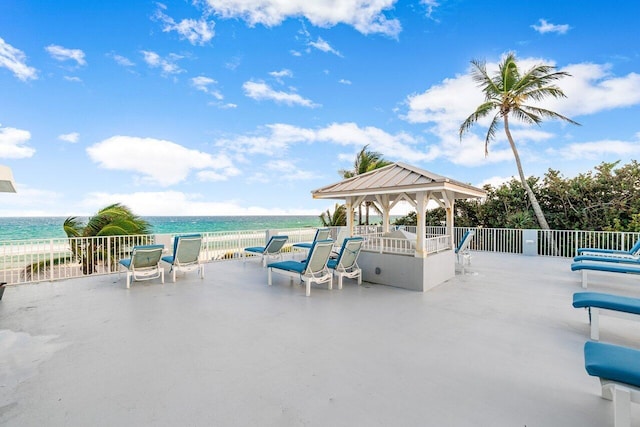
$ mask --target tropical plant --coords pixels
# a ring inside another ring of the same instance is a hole
[[[105,259],[104,255],[109,250],[115,263],[121,250],[116,239],[107,250],[103,239],[95,239],[95,237],[130,235],[141,235],[148,234],[150,230],[149,223],[131,212],[129,208],[119,203],[115,203],[100,210],[88,220],[87,224],[82,224],[77,217],[68,217],[64,222],[63,227],[66,234],[69,238],[82,237],[86,239],[73,239],[71,249],[75,259],[81,262],[84,274],[91,274],[95,272],[96,265],[100,259]]]
[[[328,209],[319,216],[321,222],[324,227],[341,226],[346,225],[346,207],[344,204],[340,204],[336,203],[333,214]]]
[[[378,152],[369,150],[369,144],[367,144],[358,153],[354,162],[354,168],[350,170],[340,170],[339,173],[342,177],[346,179],[378,169],[393,163],[384,159],[382,154]],[[369,211],[372,206],[377,212],[377,209],[373,203],[369,202],[365,202],[366,218],[364,224],[369,225]],[[362,216],[362,207],[361,204],[358,208],[358,219],[359,225],[363,225]]]
[[[552,83],[561,78],[570,75],[565,72],[555,71],[555,67],[547,65],[537,65],[521,74],[516,63],[515,53],[508,53],[499,65],[499,71],[492,77],[488,74],[485,63],[477,60],[470,61],[473,65],[472,76],[473,80],[481,87],[486,99],[461,125],[459,129],[460,139],[479,120],[495,112],[488,129],[485,139],[485,155],[488,155],[488,145],[494,138],[501,121],[515,159],[521,183],[530,201],[538,223],[542,229],[550,229],[546,218],[534,193],[528,184],[524,174],[519,154],[511,133],[509,125],[509,116],[528,124],[540,124],[544,118],[554,118],[563,120],[577,125],[578,123],[556,112],[526,103],[530,101],[537,102],[549,97],[558,98],[566,97],[563,91]]]
[[[70,259],[74,262],[81,263],[83,274],[91,274],[96,272],[96,267],[111,255],[111,264],[115,266],[121,254],[126,251],[122,247],[125,241],[118,239],[108,239],[109,236],[144,235],[149,234],[150,228],[148,222],[133,214],[130,209],[121,204],[117,203],[103,208],[94,215],[84,224],[76,217],[67,217],[63,224],[64,231],[70,241],[71,257],[65,255],[44,260],[27,265],[23,271],[24,278],[29,279],[38,274],[45,273],[54,266],[68,263]],[[126,245],[142,243],[146,243],[145,239],[141,241],[126,241]]]

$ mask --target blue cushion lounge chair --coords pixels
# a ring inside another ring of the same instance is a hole
[[[288,239],[288,236],[282,235],[276,235],[271,237],[267,244],[263,247],[261,246],[244,248],[243,263],[246,259],[247,253],[255,255],[261,255],[262,261],[263,266],[265,266],[268,257],[278,257],[282,259],[281,251],[285,244]]]
[[[173,251],[172,255],[162,257],[162,260],[170,265],[170,272],[172,272],[172,279],[175,284],[176,281],[176,271],[186,271],[197,270],[201,278],[204,279],[204,267],[199,258],[202,245],[202,237],[199,233],[193,235],[189,235],[177,236],[174,238]]]
[[[582,262],[575,262],[571,264],[571,271],[581,271],[582,275],[582,287],[586,289],[588,280],[587,275],[587,271],[609,272],[613,273],[640,274],[640,265],[633,265],[622,263],[600,262]]]
[[[296,248],[308,250],[312,247],[313,243],[320,240],[326,240],[330,238],[330,228],[318,228],[316,232],[313,242],[304,242],[292,244],[294,248]]]
[[[164,269],[160,267],[160,260],[164,249],[164,245],[143,245],[141,246],[134,246],[131,253],[131,257],[127,259],[121,259],[118,264],[126,269],[126,287],[129,288],[132,281],[150,280],[161,277],[161,282],[164,283]],[[118,272],[120,275],[120,268]]]
[[[332,274],[327,267],[327,263],[332,250],[333,244],[333,240],[321,240],[313,243],[310,250],[308,258],[305,262],[297,261],[284,261],[268,264],[268,285],[272,286],[272,273],[275,272],[281,274],[288,275],[292,281],[294,277],[299,277],[306,285],[306,296],[310,296],[310,288],[312,282],[320,284],[323,283],[328,283],[328,290],[332,289]]]
[[[342,289],[343,277],[353,278],[357,278],[358,282],[358,286],[362,284],[362,273],[357,264],[357,259],[362,247],[364,239],[361,237],[352,237],[343,239],[343,243],[337,258],[335,259],[330,259],[327,264],[328,268],[333,270],[334,274],[338,276],[338,289]]]
[[[633,264],[640,265],[640,258],[625,256],[604,256],[596,254],[589,254],[585,255],[581,255],[574,257],[574,262],[590,261],[601,262],[607,262],[620,263]]]
[[[608,249],[590,248],[577,248],[577,255],[590,254],[596,254],[606,256],[629,256],[636,257],[640,256],[640,239],[635,244],[629,251],[615,250]]]
[[[461,266],[464,274],[464,267],[465,263],[470,265],[470,255],[469,246],[476,233],[475,230],[467,230],[464,234],[455,250],[456,258],[456,263]]]
[[[584,345],[585,368],[588,374],[600,378],[602,398],[613,401],[614,411],[614,427],[631,427],[631,402],[640,403],[640,351],[635,349],[615,345],[589,341]]]
[[[578,308],[586,308],[589,312],[589,318],[591,326],[590,338],[594,340],[599,340],[599,316],[603,315],[634,320],[640,320],[640,298],[635,298],[595,292],[580,292],[573,295],[573,307]]]

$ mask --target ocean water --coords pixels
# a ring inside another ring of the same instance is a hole
[[[322,226],[318,216],[165,216],[142,217],[151,224],[151,232],[156,234],[228,231],[277,229],[288,228],[317,227]],[[65,217],[0,217],[0,241],[51,238],[66,238],[63,228]],[[86,222],[87,218],[78,217],[82,222]]]

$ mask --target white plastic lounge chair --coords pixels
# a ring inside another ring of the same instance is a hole
[[[592,248],[577,248],[577,255],[584,255],[588,254],[590,255],[613,256],[617,256],[640,257],[640,240],[638,240],[632,248],[628,251],[606,249]]]
[[[614,427],[631,427],[631,402],[640,403],[640,350],[604,343],[589,341],[584,345],[585,368],[589,375],[601,378],[601,394],[604,399],[613,400],[614,412]]]
[[[330,259],[327,264],[328,268],[332,269],[334,273],[338,278],[338,289],[342,289],[343,277],[352,278],[357,278],[358,285],[362,285],[362,272],[357,263],[357,259],[362,247],[364,238],[360,237],[352,237],[350,238],[345,238],[340,251],[336,259]]]
[[[243,262],[246,261],[247,253],[254,255],[261,255],[262,259],[262,265],[265,266],[268,257],[278,257],[282,259],[281,251],[285,244],[288,239],[288,236],[280,235],[276,235],[271,237],[266,246],[262,247],[262,246],[244,248],[243,258]]]
[[[118,264],[126,269],[126,287],[129,288],[132,281],[150,280],[161,277],[161,282],[164,283],[164,270],[160,265],[160,260],[164,249],[164,245],[143,245],[141,246],[134,246],[131,253],[131,257],[127,259],[121,259]],[[120,268],[118,272],[120,275]]]
[[[573,295],[573,307],[578,308],[584,308],[589,311],[590,331],[590,338],[594,340],[599,340],[599,317],[602,315],[633,320],[640,320],[640,298],[634,298],[603,293],[591,292],[580,292]]]
[[[631,274],[640,274],[640,265],[633,265],[624,263],[602,262],[585,262],[575,262],[571,264],[571,271],[581,271],[582,276],[581,280],[583,289],[586,289],[588,285],[588,277],[587,272],[591,271],[616,273]]]
[[[469,247],[471,242],[475,235],[475,230],[467,230],[464,234],[455,250],[456,258],[456,263],[461,266],[464,274],[464,266],[470,264],[470,251]]]
[[[326,240],[330,238],[330,228],[318,228],[316,232],[313,242],[307,242],[295,243],[292,247],[307,250],[309,250],[316,241],[322,240]]]
[[[188,271],[197,270],[201,278],[204,279],[204,268],[199,258],[202,244],[202,237],[199,233],[194,235],[190,235],[176,236],[174,240],[173,249],[173,255],[162,257],[162,260],[170,265],[170,272],[172,272],[172,279],[175,284],[176,281],[176,273],[178,270],[183,271]]]
[[[322,240],[314,242],[311,247],[308,258],[305,262],[292,260],[273,263],[267,265],[268,271],[268,285],[272,286],[272,273],[274,272],[289,276],[293,282],[293,278],[298,277],[306,284],[306,296],[310,296],[311,283],[328,283],[328,289],[332,290],[332,278],[333,274],[328,269],[327,264],[333,245],[333,240]]]

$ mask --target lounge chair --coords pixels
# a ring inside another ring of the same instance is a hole
[[[188,271],[197,270],[201,278],[204,279],[204,267],[199,258],[202,244],[202,237],[199,233],[194,235],[175,236],[173,246],[173,255],[161,257],[162,260],[170,265],[170,272],[172,272],[172,279],[175,284],[176,281],[176,273],[178,270],[183,271]]]
[[[633,265],[621,263],[601,262],[575,262],[571,264],[571,271],[581,271],[582,275],[582,287],[586,289],[588,285],[588,277],[587,272],[590,271],[605,272],[629,274],[640,274],[640,265]]]
[[[143,245],[133,247],[130,258],[120,260],[118,264],[126,269],[126,287],[129,288],[132,281],[150,280],[161,277],[161,282],[164,283],[164,270],[160,265],[160,260],[164,249],[164,245]],[[120,268],[118,272],[120,275]]]
[[[316,232],[313,242],[302,242],[293,244],[294,248],[309,250],[316,241],[322,240],[326,240],[330,238],[330,228],[318,228]]]
[[[469,247],[471,242],[475,235],[475,230],[467,230],[464,234],[455,250],[456,258],[456,263],[461,266],[464,274],[464,266],[470,264],[470,251]]]
[[[254,255],[261,255],[262,259],[262,265],[265,266],[268,257],[278,257],[282,259],[281,251],[285,244],[288,239],[288,236],[280,235],[276,235],[271,237],[266,246],[262,246],[250,247],[244,248],[243,259],[243,263],[246,259],[247,253]]]
[[[291,277],[292,282],[294,277],[299,277],[306,285],[306,296],[310,296],[311,283],[328,283],[328,289],[332,290],[332,272],[328,269],[327,264],[333,245],[333,240],[321,240],[313,243],[310,249],[309,255],[306,261],[284,261],[268,264],[268,285],[272,286],[272,273],[274,272]]]
[[[336,259],[330,259],[327,264],[328,268],[333,270],[333,272],[338,278],[338,289],[342,289],[343,277],[352,278],[357,278],[358,282],[358,286],[362,284],[362,272],[357,263],[357,259],[362,247],[364,239],[361,237],[351,237],[344,239],[341,249]]]
[[[635,244],[629,251],[615,250],[608,249],[590,248],[577,248],[577,255],[590,254],[596,254],[604,256],[627,256],[636,257],[636,258],[640,256],[640,239]]]
[[[633,264],[640,265],[640,258],[627,256],[613,256],[609,255],[605,256],[596,254],[587,254],[585,255],[579,255],[574,257],[573,261],[576,262],[590,261],[599,262],[609,262],[614,263]]]
[[[578,308],[585,308],[589,310],[590,332],[590,338],[594,340],[599,340],[599,319],[600,315],[636,320],[640,320],[640,298],[634,298],[609,294],[592,292],[580,292],[573,295],[573,307]]]
[[[613,400],[614,412],[614,427],[631,427],[631,402],[640,403],[640,351],[635,349],[615,345],[589,341],[585,343],[584,350],[585,368],[589,375],[601,378],[601,394],[604,399]]]

